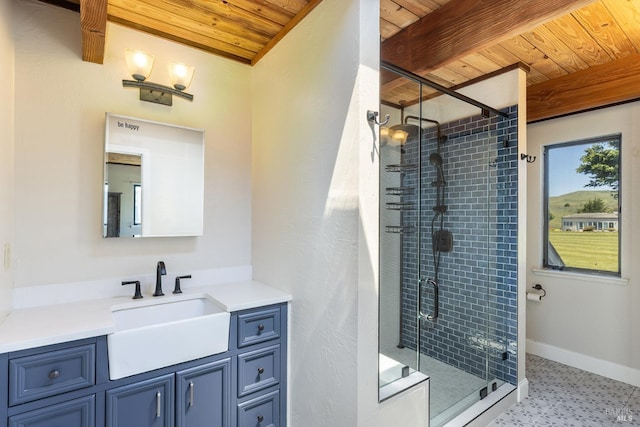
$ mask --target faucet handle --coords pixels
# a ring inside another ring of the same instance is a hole
[[[175,285],[174,289],[173,294],[178,294],[182,293],[182,291],[180,287],[180,280],[183,279],[189,279],[193,276],[189,275],[183,275],[185,276],[180,276],[176,277],[175,281]]]
[[[140,282],[141,281],[138,280],[134,281],[123,281],[122,283],[123,287],[124,285],[135,284],[135,293],[132,299],[139,299],[143,298],[142,294],[141,293]]]

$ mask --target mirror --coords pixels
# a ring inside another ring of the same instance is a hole
[[[107,113],[105,127],[103,237],[154,237],[199,236],[203,234],[204,162],[204,131]]]

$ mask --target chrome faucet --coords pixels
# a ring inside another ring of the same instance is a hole
[[[163,296],[164,294],[162,290],[162,281],[161,277],[162,275],[166,275],[166,270],[165,265],[163,261],[159,261],[157,264],[156,275],[156,284],[155,291],[152,296]]]

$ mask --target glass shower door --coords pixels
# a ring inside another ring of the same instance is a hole
[[[430,378],[430,426],[441,426],[494,391],[504,382],[515,383],[516,343],[517,193],[517,144],[509,144],[509,138],[518,139],[514,122],[495,113],[487,115],[476,107],[442,93],[426,92],[421,80],[402,76],[405,82],[396,86],[401,101],[413,87],[413,102],[381,107],[383,115],[390,113],[390,122],[380,133],[380,376],[380,387],[386,387],[417,371]]]
[[[489,384],[487,348],[489,267],[488,240],[489,219],[488,182],[489,157],[486,130],[481,117],[464,118],[441,123],[425,132],[420,154],[422,169],[421,195],[423,207],[421,219],[421,235],[422,255],[418,264],[420,283],[418,291],[420,299],[420,370],[431,377],[430,412],[432,426],[442,425],[479,400]],[[449,100],[448,109],[465,108],[462,102]],[[425,110],[430,109],[427,101]]]

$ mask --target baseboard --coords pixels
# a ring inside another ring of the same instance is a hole
[[[582,354],[543,343],[530,340],[526,340],[526,352],[587,371],[619,381],[638,387],[640,387],[640,370]]]

